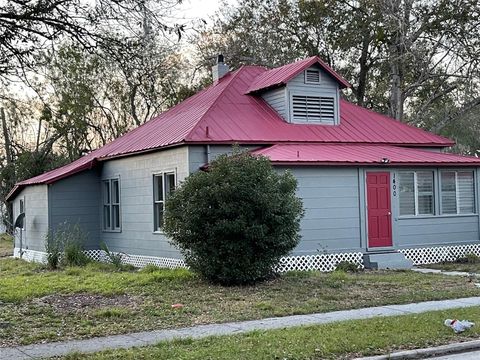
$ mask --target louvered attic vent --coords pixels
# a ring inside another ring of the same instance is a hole
[[[300,95],[293,95],[292,100],[293,120],[301,122],[319,122],[333,124],[335,123],[335,101],[333,97],[304,96]]]
[[[307,69],[305,72],[305,83],[312,83],[316,84],[320,83],[320,71],[318,70]]]

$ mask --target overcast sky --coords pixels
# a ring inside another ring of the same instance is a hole
[[[221,1],[217,0],[183,0],[183,2],[180,6],[181,11],[186,19],[202,18],[206,18],[210,15],[213,15],[219,8]]]

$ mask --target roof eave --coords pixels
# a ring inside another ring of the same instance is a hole
[[[468,163],[454,162],[403,162],[399,163],[391,162],[387,163],[377,162],[345,162],[323,161],[325,162],[317,161],[292,161],[270,160],[273,165],[282,166],[356,166],[379,167],[416,167],[420,166],[425,167],[436,167],[440,166],[445,167],[480,167],[480,162],[478,163],[466,162]],[[269,156],[257,153],[257,155],[262,155],[267,157]]]
[[[20,191],[24,188],[28,186],[41,185],[48,185],[54,183],[58,181],[76,174],[83,171],[91,169],[96,166],[97,162],[96,158],[70,171],[57,176],[47,180],[35,182],[28,183],[22,182],[17,183],[8,194],[6,197],[6,201],[11,201],[10,199]]]

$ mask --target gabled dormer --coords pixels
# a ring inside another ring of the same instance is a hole
[[[339,125],[340,121],[340,90],[351,85],[336,73],[318,57],[312,57],[304,60],[267,71],[258,77],[250,87],[247,93],[259,95],[288,122],[299,124]]]

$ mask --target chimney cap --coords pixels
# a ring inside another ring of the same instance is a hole
[[[217,63],[224,63],[224,55],[220,53],[220,54],[217,55]]]

